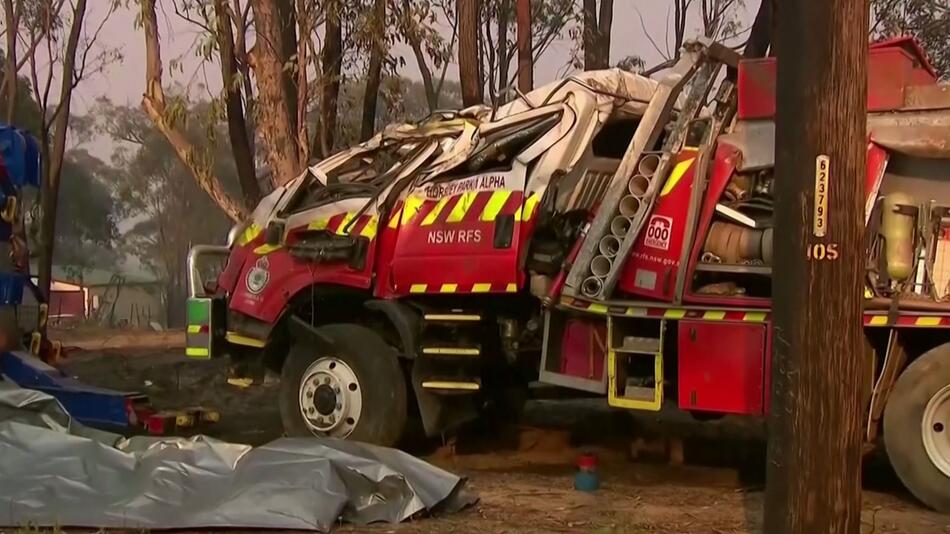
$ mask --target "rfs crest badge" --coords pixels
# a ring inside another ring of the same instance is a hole
[[[258,259],[254,267],[248,273],[246,279],[246,287],[248,292],[255,295],[261,293],[266,286],[269,280],[269,262],[266,256]]]
[[[669,250],[673,221],[671,218],[663,216],[653,215],[650,220],[646,230],[646,235],[644,241],[645,246],[662,250]]]

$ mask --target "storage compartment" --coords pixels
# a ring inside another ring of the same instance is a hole
[[[604,369],[607,356],[608,336],[606,320],[597,318],[572,316],[557,310],[552,310],[545,313],[545,331],[539,382],[601,394],[607,393],[607,378]]]
[[[665,323],[661,320],[609,317],[608,324],[610,345],[608,355],[608,405],[616,407],[640,410],[657,411],[661,408],[664,396],[663,355],[663,335]]]
[[[728,322],[709,322],[684,320],[678,324],[678,405],[682,410],[751,415],[763,415],[765,373],[764,369],[766,342],[766,325]]]

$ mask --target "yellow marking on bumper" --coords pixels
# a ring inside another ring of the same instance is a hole
[[[252,224],[246,228],[239,237],[236,242],[238,245],[242,246],[252,241],[262,232],[262,228],[255,224]]]
[[[271,253],[282,248],[282,245],[275,245],[265,244],[257,247],[253,250],[254,254],[263,256]]]
[[[476,348],[443,347],[423,347],[423,354],[438,355],[447,355],[470,356],[478,356],[480,353],[480,349]]]
[[[685,310],[669,309],[671,310],[666,310],[663,317],[666,319],[681,319],[685,317],[687,312]]]
[[[229,378],[226,382],[230,385],[241,388],[246,388],[250,387],[253,383],[253,379],[249,378]]]
[[[942,321],[940,317],[918,317],[914,323],[918,326],[939,326]]]
[[[423,319],[430,321],[444,321],[467,322],[476,322],[482,319],[481,315],[473,314],[425,314]]]
[[[433,208],[426,216],[421,223],[420,226],[428,226],[433,224],[441,213],[449,201],[450,197],[444,197],[438,201],[438,202]]]
[[[500,190],[492,193],[490,198],[483,210],[479,220],[486,222],[490,222],[495,220],[500,212],[503,208],[511,194],[511,191],[507,190]]]
[[[723,320],[726,315],[726,311],[708,311],[704,313],[703,318],[707,320]]]
[[[480,384],[473,382],[458,382],[436,381],[426,381],[421,385],[426,389],[436,389],[459,390],[476,391],[480,389]]]
[[[454,293],[457,291],[458,285],[459,284],[442,284],[440,291],[442,293]]]
[[[477,283],[473,285],[472,290],[473,293],[487,293],[491,291],[492,284],[488,283]]]
[[[317,219],[308,224],[307,229],[310,230],[325,230],[328,226],[329,222],[329,218],[323,218],[321,219]]]
[[[506,292],[513,293],[517,292],[518,288],[516,283],[509,283],[506,288]]]
[[[645,308],[627,308],[624,315],[631,317],[646,317],[648,314],[648,310]]]
[[[875,315],[877,316],[872,316],[870,320],[869,325],[874,326],[882,326],[888,324],[888,320],[887,316],[883,315]]]
[[[743,318],[743,321],[752,322],[765,322],[767,314],[764,312],[746,312]]]
[[[196,334],[200,333],[201,329],[201,325],[188,325],[187,329],[187,333],[192,334]]]
[[[209,357],[209,349],[205,348],[195,347],[186,347],[186,356],[191,357]]]
[[[592,304],[588,307],[588,311],[592,313],[606,314],[608,311],[608,306],[601,304]]]
[[[427,284],[412,284],[410,288],[410,293],[425,293],[427,289]]]
[[[234,332],[227,332],[225,339],[229,342],[233,344],[258,348],[262,348],[266,346],[266,341],[253,338],[241,335]]]

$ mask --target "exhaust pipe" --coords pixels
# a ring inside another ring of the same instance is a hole
[[[603,287],[602,279],[592,276],[583,281],[581,287],[581,291],[586,297],[595,298],[599,296]]]

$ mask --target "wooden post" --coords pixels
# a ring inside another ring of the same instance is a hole
[[[533,65],[531,30],[531,0],[517,0],[516,22],[517,26],[518,70],[518,87],[521,92],[526,93],[533,89]]]
[[[770,411],[767,485],[763,531],[772,534],[797,533],[858,533],[860,528],[861,486],[861,426],[865,415],[862,388],[868,364],[863,347],[862,296],[864,209],[864,181],[866,162],[867,33],[869,10],[868,0],[787,0],[777,4],[777,52],[778,62],[776,135],[775,250],[773,279],[774,319],[772,373],[773,394]]]

